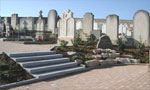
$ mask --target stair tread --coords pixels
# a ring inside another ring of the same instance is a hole
[[[18,55],[24,55],[25,53],[25,55],[29,54],[29,56],[36,56],[40,54],[44,54],[45,52],[45,55],[49,54],[55,54],[57,52],[53,51],[45,51],[41,52],[29,52],[31,53],[26,52],[14,53],[9,53],[7,54],[11,57],[26,57],[24,56],[15,56]],[[46,53],[47,53],[48,54],[46,54]],[[34,54],[36,55],[33,55]]]
[[[22,57],[17,57],[19,58],[14,57],[13,59],[20,59],[29,58],[42,57],[48,56],[52,56],[63,55],[61,54],[54,54],[50,55],[44,55],[38,56],[40,55],[36,56],[32,56]]]
[[[56,52],[54,51],[38,51],[40,52],[36,51],[38,52],[20,52],[8,53],[11,54],[26,54],[35,53],[39,53],[52,52]]]
[[[59,60],[70,59],[68,58],[59,58],[55,59],[46,59],[38,61],[31,61],[25,62],[21,62],[21,64],[25,64],[34,63],[44,62],[53,61]]]
[[[32,70],[45,68],[55,67],[59,66],[72,64],[76,64],[76,62],[68,62],[66,63],[56,64],[52,65],[48,65],[42,66],[32,67],[26,68]]]
[[[43,76],[52,74],[61,73],[74,70],[82,69],[86,69],[87,68],[83,67],[79,66],[81,67],[77,66],[79,67],[69,68],[61,70],[54,71],[50,72],[41,73],[35,74],[32,75],[36,76]]]

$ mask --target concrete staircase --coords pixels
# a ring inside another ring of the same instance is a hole
[[[39,52],[23,53],[14,53],[6,54],[9,56],[15,61],[21,65],[24,69],[36,78],[38,78],[42,80],[43,79],[51,78],[54,77],[63,75],[75,72],[77,72],[85,70],[86,68],[82,66],[78,66],[76,62],[70,62],[70,59],[68,58],[64,58],[62,54],[55,54],[57,53],[53,51],[49,51],[47,52]]]

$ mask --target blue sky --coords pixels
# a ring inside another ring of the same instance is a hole
[[[58,14],[59,15],[61,16],[63,12],[67,9],[72,9],[70,10],[74,13],[74,17],[77,17],[82,18],[85,13],[87,12],[91,12],[94,14],[94,18],[103,18],[105,19],[107,15],[112,14],[116,14],[118,15],[120,19],[132,19],[134,14],[137,10],[143,9],[148,11],[149,13],[150,11],[150,0],[0,0],[0,16],[11,16],[11,14],[16,13],[18,13],[20,17],[26,16],[37,17],[39,16],[39,11],[42,10],[43,12],[43,16],[46,17],[48,16],[48,13],[50,9],[54,9],[57,10]]]

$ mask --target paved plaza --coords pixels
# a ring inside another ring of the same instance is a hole
[[[127,65],[125,66],[116,66],[105,68],[100,68],[94,69],[89,71],[71,75],[66,76],[59,78],[57,78],[52,80],[42,81],[40,82],[13,88],[10,90],[150,90],[150,73],[147,72],[147,65]],[[15,42],[4,42],[0,41],[0,52],[22,52],[41,51],[49,51],[50,47],[54,46],[52,45],[25,45],[21,43]]]
[[[85,72],[73,75],[71,75],[57,79],[53,80],[42,81],[37,83],[35,83],[28,85],[22,86],[15,88],[9,89],[12,90],[150,90],[150,73],[147,72],[147,65],[129,65],[125,66],[116,66],[108,68],[101,68],[95,69]]]
[[[22,43],[24,42],[6,42],[0,41],[0,53],[3,52],[28,52],[43,51],[49,51],[51,47],[55,45],[56,44],[50,44],[52,45],[48,44],[41,45],[39,44],[28,44],[26,45]]]

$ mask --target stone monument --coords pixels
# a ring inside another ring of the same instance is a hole
[[[108,49],[112,49],[113,47],[112,48],[112,43],[109,37],[110,36],[104,35],[102,35],[99,39],[99,40],[97,44],[97,48]]]
[[[6,37],[10,37],[10,24],[8,22],[6,25]]]
[[[11,19],[11,25],[14,31],[16,28],[17,23],[18,25],[18,14],[12,14]]]
[[[119,16],[112,14],[114,15],[111,15],[107,16],[106,21],[106,33],[110,38],[112,42],[113,45],[117,45],[118,37],[118,33],[119,25],[118,27],[119,21]]]
[[[57,25],[57,21],[58,17],[57,12],[56,10],[50,10],[48,14],[48,31],[50,31],[54,34],[56,34],[57,30],[56,32]]]
[[[90,36],[92,31],[93,31],[93,24],[94,20],[93,22],[94,18],[94,15],[93,14],[88,12],[88,13],[85,14],[83,20],[83,29],[82,36],[82,40],[85,40],[86,41],[89,36]]]
[[[74,40],[75,36],[75,21],[73,17],[73,14],[68,8],[63,14],[61,19],[60,19],[58,23],[59,27],[59,32],[58,41],[59,45],[62,39],[63,40],[68,41],[68,45],[72,45],[71,39],[72,40]]]
[[[42,14],[42,11],[40,11],[40,15],[37,22],[37,29],[36,34],[36,38],[37,40],[41,39],[39,40],[44,40],[45,39],[44,34],[45,29],[44,31],[44,29],[45,25],[44,27],[45,23],[45,19],[44,21]]]
[[[144,10],[140,10],[136,12],[133,18],[133,31],[134,29],[133,33],[133,37],[135,40],[135,44],[137,40],[139,42],[141,43],[144,43],[145,46],[150,46],[150,18],[148,17],[150,17],[148,12]]]

